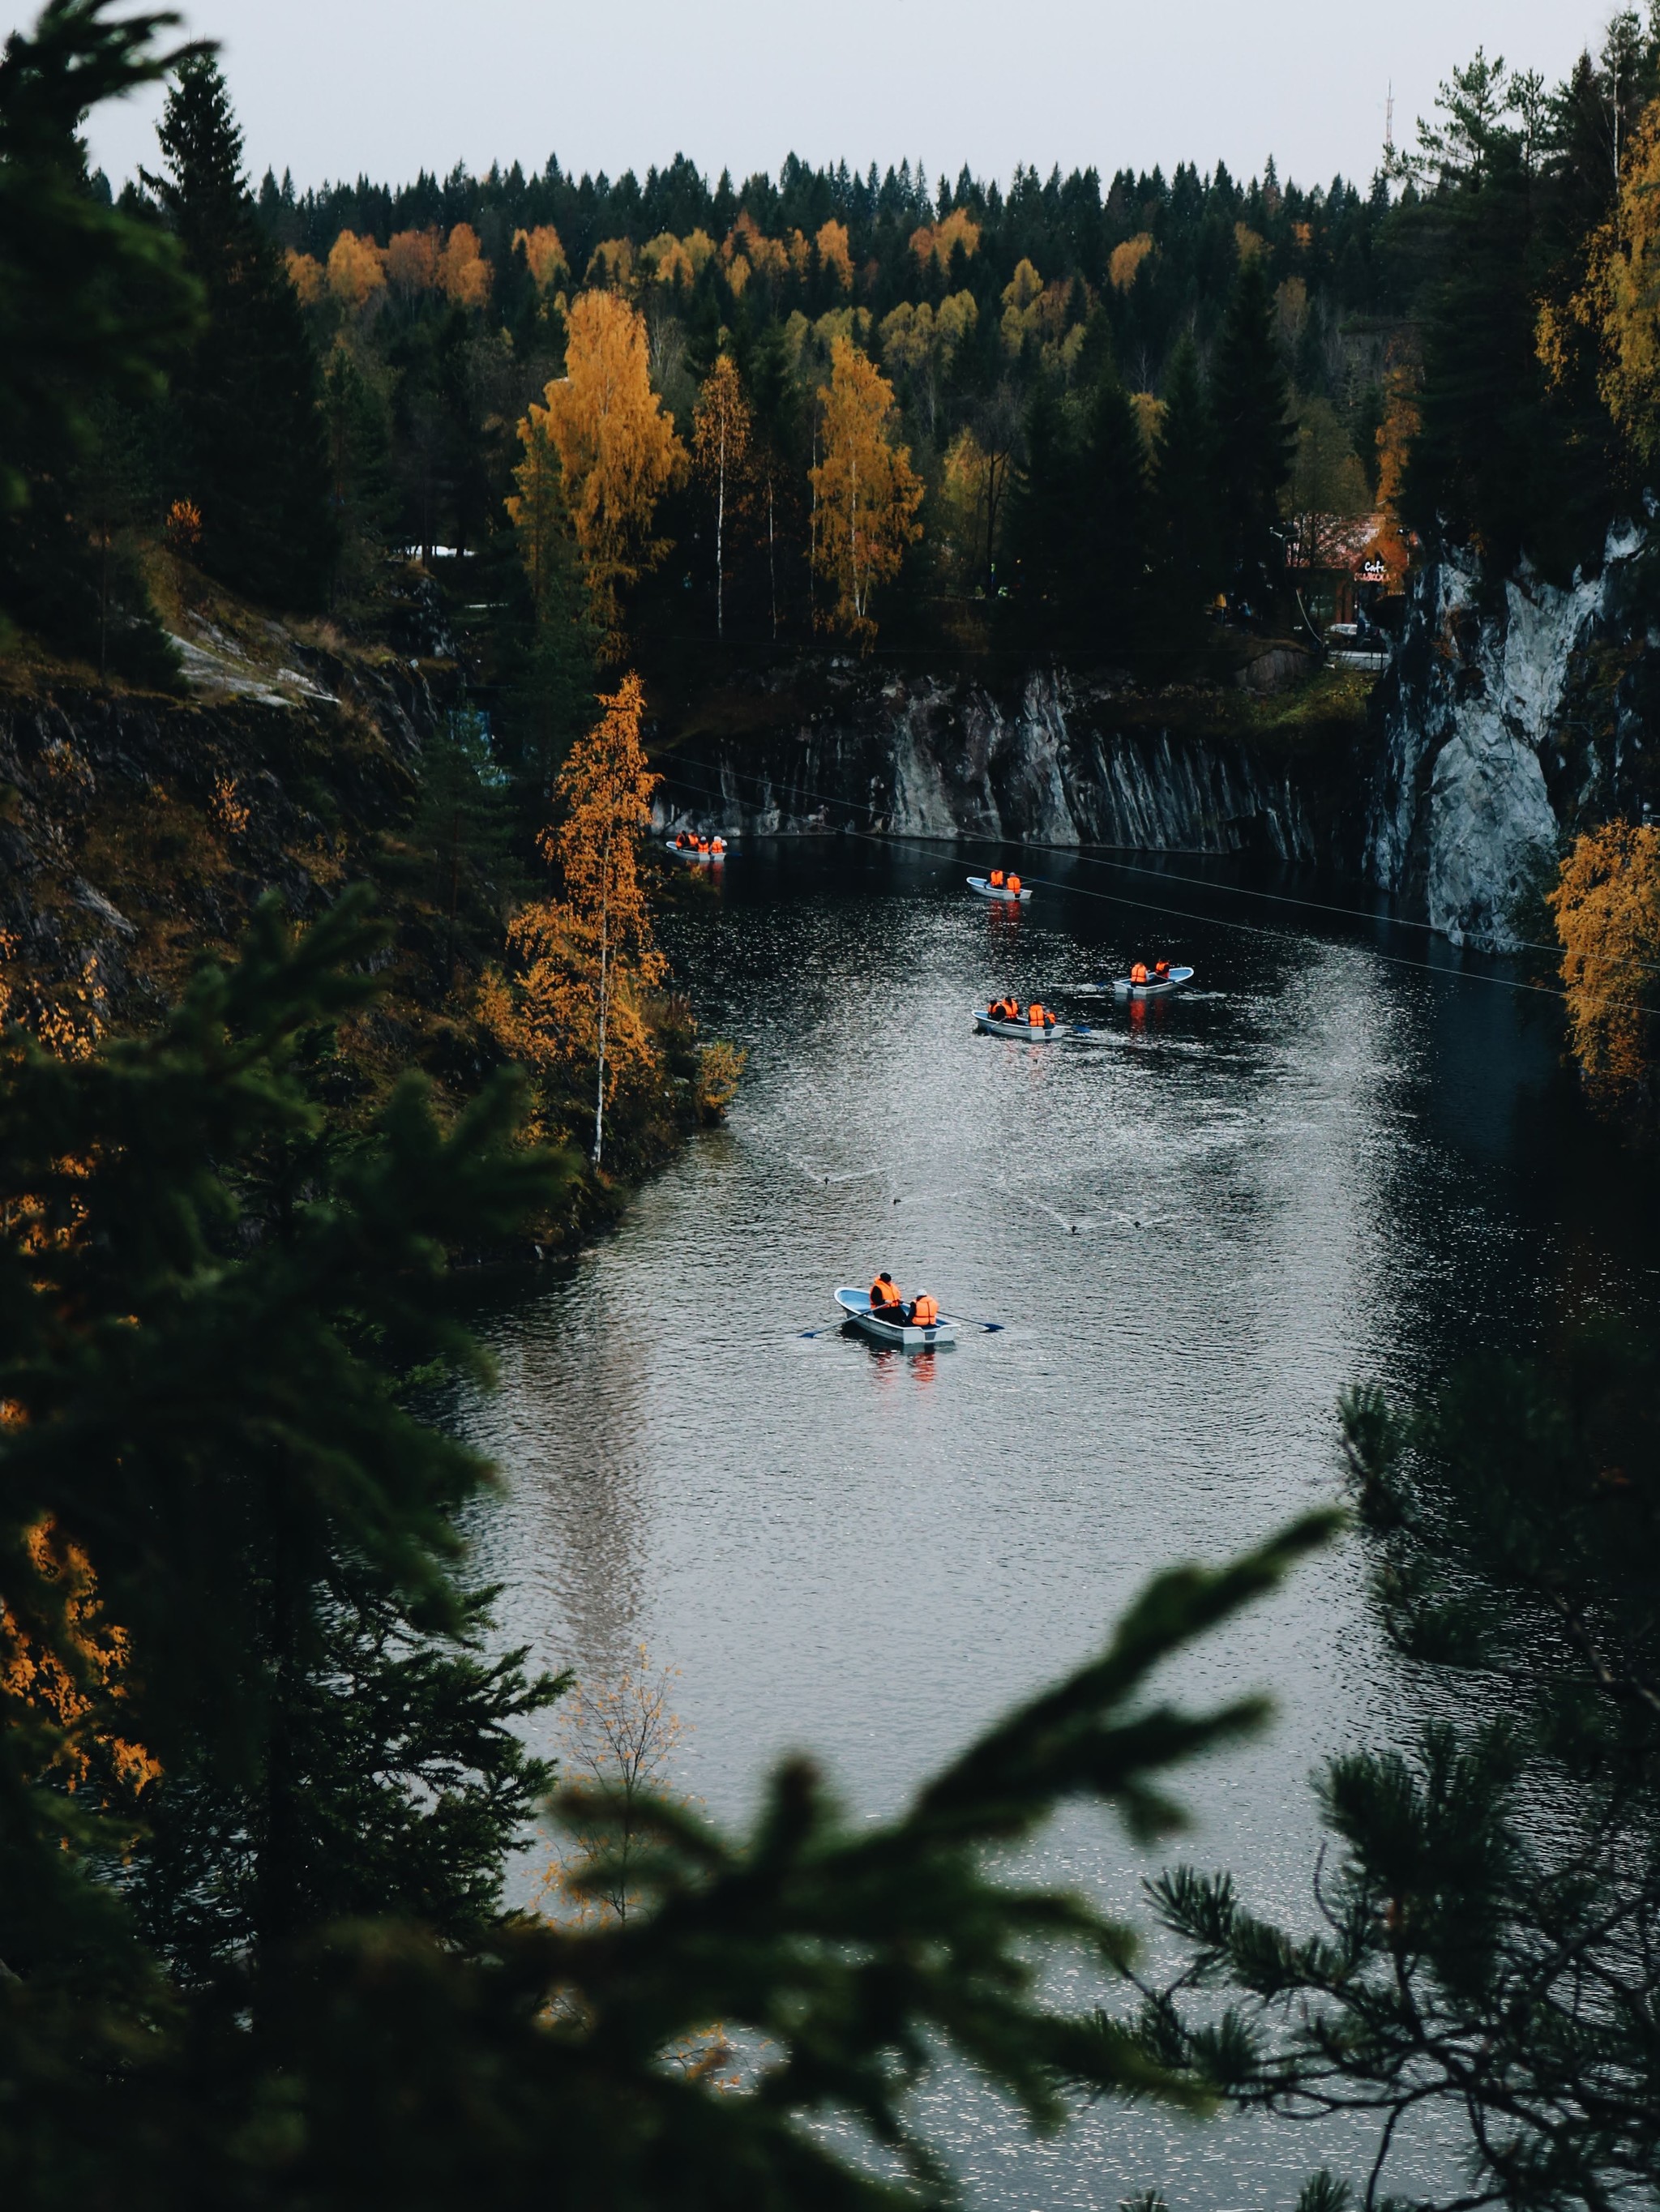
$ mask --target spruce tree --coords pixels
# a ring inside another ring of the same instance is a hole
[[[1289,476],[1295,436],[1290,421],[1290,393],[1275,331],[1274,296],[1262,254],[1252,253],[1242,262],[1219,339],[1209,396],[1216,440],[1218,507],[1221,550],[1231,591],[1248,605],[1258,622],[1269,620],[1283,566],[1279,525],[1279,495]]]
[[[1076,568],[1069,595],[1073,602],[1067,627],[1085,653],[1120,660],[1144,646],[1148,598],[1149,514],[1146,451],[1135,408],[1110,366],[1089,398],[1078,454],[1077,495],[1079,506]]]
[[[1028,648],[1042,652],[1067,651],[1073,642],[1080,521],[1075,441],[1063,401],[1046,380],[1039,382],[1025,414],[1024,464],[1010,509],[1007,532],[1015,629]]]
[[[100,1831],[128,1859],[126,1884],[156,1945],[194,1976],[236,1960],[282,1981],[307,1931],[344,1913],[403,1912],[461,1936],[491,1917],[504,1850],[546,1780],[513,1730],[555,1687],[526,1680],[519,1656],[484,1656],[483,1600],[457,1577],[457,1513],[482,1481],[483,1467],[410,1403],[417,1379],[477,1367],[476,1352],[441,1308],[443,1249],[502,1232],[559,1188],[560,1164],[509,1145],[515,1103],[500,1086],[444,1131],[411,1077],[368,1132],[345,1130],[319,1102],[331,1087],[331,1027],[374,996],[366,966],[385,939],[354,894],[297,940],[268,901],[235,967],[205,969],[159,1032],[65,1063],[11,1032],[0,1055],[0,1395],[10,1410],[1,1434],[0,1585],[5,1627],[85,1684],[88,1710],[40,1695],[40,1668],[0,1665],[0,1800],[12,1875],[0,1899],[0,1957],[27,1978],[80,1972],[59,1850],[95,1884]],[[64,1608],[83,1561],[90,1594],[77,1614]],[[91,1762],[78,1804],[62,1794],[83,1758]],[[120,1640],[101,1665],[94,1620]]]
[[[1205,635],[1205,610],[1220,587],[1224,574],[1215,477],[1214,429],[1201,380],[1198,355],[1190,336],[1183,335],[1171,358],[1154,457],[1154,572],[1155,627],[1160,645],[1180,658],[1195,652]]]
[[[295,294],[257,215],[242,167],[242,142],[222,76],[211,56],[196,52],[180,64],[159,130],[165,174],[146,180],[206,295],[207,326],[174,380],[173,411],[179,474],[177,495],[188,497],[201,513],[200,561],[209,572],[262,602],[307,610],[325,603],[337,547],[319,368]]]

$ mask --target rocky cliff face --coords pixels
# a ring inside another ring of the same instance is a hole
[[[1378,748],[1371,775],[1361,857],[1363,872],[1455,942],[1504,951],[1517,943],[1518,908],[1554,862],[1563,836],[1586,822],[1641,805],[1646,697],[1652,688],[1642,580],[1649,533],[1629,525],[1611,532],[1599,574],[1557,588],[1525,573],[1505,584],[1501,601],[1482,603],[1481,572],[1473,561],[1446,560],[1417,579],[1398,655],[1377,694]]]
[[[928,679],[875,683],[850,664],[833,664],[806,707],[781,688],[772,695],[770,726],[739,736],[689,734],[659,763],[666,772],[655,819],[665,830],[718,823],[754,836],[873,829],[892,836],[1219,854],[1261,848],[1289,861],[1314,861],[1329,842],[1320,797],[1308,775],[1250,741],[1179,734],[1144,705],[1129,714],[1121,696],[1049,672],[1032,675],[1015,701],[1000,701],[982,686]]]

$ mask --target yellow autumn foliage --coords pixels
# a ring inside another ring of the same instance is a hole
[[[821,267],[834,275],[842,289],[851,292],[854,285],[854,271],[850,256],[849,234],[846,225],[830,218],[819,228],[815,240]]]
[[[911,235],[910,246],[924,266],[932,259],[944,271],[948,270],[953,249],[960,244],[968,258],[977,252],[982,228],[964,209],[955,209],[938,224],[920,226]]]
[[[1587,248],[1585,283],[1564,306],[1546,301],[1540,309],[1536,336],[1538,355],[1552,382],[1565,381],[1581,343],[1588,337],[1596,349],[1598,390],[1615,423],[1644,462],[1660,453],[1660,100],[1645,108],[1633,134],[1622,167],[1618,202],[1614,212],[1593,232]]]
[[[1660,985],[1660,827],[1615,821],[1577,839],[1548,896],[1563,953],[1560,972],[1566,996],[1571,1048],[1591,1090],[1612,1097],[1631,1092],[1645,1082],[1652,1062],[1657,1018],[1648,1011]]]
[[[436,229],[396,233],[390,238],[386,252],[386,270],[391,283],[403,290],[412,292],[432,289],[436,284],[441,247]]]
[[[1144,262],[1156,252],[1156,242],[1151,234],[1143,232],[1122,241],[1113,249],[1109,259],[1109,280],[1115,289],[1122,292],[1129,289]]]
[[[532,229],[519,228],[514,233],[513,245],[515,250],[522,244],[530,273],[540,290],[550,291],[562,277],[569,275],[567,258],[556,228],[550,225],[539,225]]]
[[[357,309],[386,284],[386,256],[372,238],[360,237],[347,228],[339,233],[327,261],[327,285],[331,296],[350,308]]]
[[[870,613],[873,592],[899,573],[906,548],[922,535],[917,516],[924,488],[910,465],[909,449],[890,442],[896,414],[892,386],[848,337],[834,341],[830,383],[818,393],[823,418],[822,459],[810,473],[815,505],[812,555],[814,568],[831,583],[836,595],[825,622],[869,647],[878,628]]]
[[[285,267],[289,278],[302,305],[307,307],[315,305],[323,296],[326,282],[325,268],[313,256],[289,250],[284,257]]]
[[[526,425],[544,424],[562,469],[565,495],[595,614],[614,653],[621,644],[621,591],[660,562],[669,545],[652,530],[659,499],[685,470],[686,452],[650,384],[646,325],[636,309],[616,292],[593,289],[579,295],[567,313],[566,374],[546,386],[544,406],[532,405],[519,434],[527,442]]]
[[[460,223],[452,230],[436,264],[436,281],[439,287],[454,304],[471,307],[482,307],[489,299],[492,274],[490,264],[482,257],[477,234],[468,223]]]

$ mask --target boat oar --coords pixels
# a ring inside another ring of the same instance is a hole
[[[1006,1325],[977,1317],[958,1316],[947,1314],[941,1317],[958,1326],[977,1326],[987,1333],[1003,1333]]]

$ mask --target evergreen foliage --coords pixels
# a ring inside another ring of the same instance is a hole
[[[144,484],[131,465],[132,408],[157,396],[166,365],[196,325],[200,298],[170,240],[100,198],[88,176],[78,127],[91,105],[157,80],[179,58],[155,52],[155,38],[175,19],[155,14],[110,21],[110,0],[52,0],[32,33],[12,33],[0,60],[0,645],[9,618],[106,671],[165,684],[173,672],[127,538]]]
[[[1288,380],[1275,337],[1274,295],[1260,255],[1251,253],[1241,264],[1219,343],[1209,395],[1216,460],[1216,504],[1221,562],[1231,587],[1262,616],[1270,610],[1283,565],[1279,494],[1289,477],[1292,446]]]
[[[1380,2123],[1367,2203],[1387,2185],[1387,2155],[1404,2121],[1457,2126],[1465,2204],[1597,2208],[1648,2198],[1660,2158],[1655,2028],[1660,1991],[1660,1583],[1655,1576],[1660,1498],[1652,1342],[1606,1318],[1578,1326],[1539,1361],[1475,1361],[1419,1415],[1399,1416],[1376,1390],[1352,1394],[1343,1413],[1356,1500],[1373,1546],[1375,1599],[1403,1656],[1444,1674],[1461,1705],[1485,1705],[1484,1718],[1434,1723],[1413,1749],[1350,1753],[1330,1762],[1319,1789],[1335,1863],[1319,1885],[1316,1932],[1304,1937],[1255,1917],[1226,1878],[1179,1869],[1153,1887],[1161,1917],[1190,1948],[1189,1965],[1174,1985],[1150,1990],[1143,2033],[1149,2054],[1216,2083],[1242,2105],[1293,2114],[1365,2112]],[[1234,1996],[1221,2019],[1189,2015],[1189,1992],[1220,1987]]]
[[[481,1652],[482,1601],[456,1580],[456,1511],[483,1480],[481,1463],[412,1409],[410,1388],[425,1374],[478,1370],[477,1352],[440,1304],[444,1246],[505,1229],[558,1189],[560,1164],[512,1147],[512,1087],[496,1085],[449,1131],[435,1124],[419,1080],[407,1079],[368,1136],[347,1137],[313,1095],[326,1079],[331,1028],[374,996],[362,967],[384,939],[352,896],[297,942],[268,902],[236,967],[205,969],[157,1034],[66,1062],[10,1032],[0,1070],[0,1275],[3,1593],[10,1635],[56,1655],[84,1698],[43,1707],[29,1668],[1,1669],[0,1787],[9,1874],[0,1909],[0,1957],[33,1989],[97,1971],[63,1904],[65,1843],[96,1896],[100,1837],[134,1861],[133,1885],[157,1942],[200,1968],[233,1955],[254,1970],[342,1910],[423,1912],[454,1934],[490,1912],[505,1841],[544,1782],[509,1726],[554,1689]],[[65,1606],[64,1558],[89,1561],[100,1616],[119,1624],[123,1663],[94,1680]],[[144,1760],[114,1759],[106,1813],[64,1793],[65,1763],[82,1739],[143,1747]],[[155,1836],[155,1876],[134,1841],[135,1822]]]
[[[196,52],[179,63],[159,131],[165,174],[145,179],[206,297],[207,325],[173,380],[170,427],[181,481],[201,517],[200,560],[208,571],[258,600],[307,611],[324,604],[337,546],[319,364],[298,300],[257,217],[241,168],[242,144],[222,75],[211,56]]]

